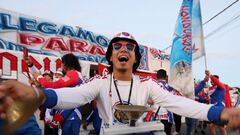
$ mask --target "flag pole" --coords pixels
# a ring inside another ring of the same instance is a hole
[[[206,51],[204,56],[205,66],[205,70],[209,69],[208,68],[207,64],[207,60]],[[204,47],[204,49],[205,49],[205,48]]]

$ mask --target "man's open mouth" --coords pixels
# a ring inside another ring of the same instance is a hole
[[[119,59],[118,60],[121,62],[126,62],[130,59],[126,56],[121,56],[117,58]]]

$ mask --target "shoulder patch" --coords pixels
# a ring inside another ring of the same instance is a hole
[[[140,81],[141,83],[147,81],[151,79],[150,77],[145,77],[139,76]]]
[[[107,76],[95,75],[95,76],[85,81],[87,83],[93,81],[95,79],[107,79]]]

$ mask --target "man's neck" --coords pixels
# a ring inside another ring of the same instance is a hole
[[[166,80],[162,78],[158,79],[159,81],[166,82]]]
[[[132,72],[127,71],[123,73],[121,72],[113,71],[113,75],[115,79],[123,81],[131,81],[132,77]]]

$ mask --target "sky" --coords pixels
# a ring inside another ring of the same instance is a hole
[[[140,44],[156,48],[161,50],[172,44],[172,39],[178,14],[181,6],[182,0],[102,0],[23,0],[0,0],[0,8],[2,8],[45,19],[55,22],[61,23],[73,26],[79,26],[85,29],[111,38],[118,32],[126,31],[132,34]],[[240,73],[239,69],[240,65],[240,44],[238,40],[240,37],[240,18],[230,23],[228,23],[230,20],[240,14],[240,2],[237,3],[207,24],[203,26],[204,34],[206,36],[216,30],[219,30],[217,32],[205,39],[206,58],[207,68],[213,74],[219,75],[221,81],[230,85],[231,86],[240,86]],[[200,0],[202,13],[202,21],[205,22],[236,0]],[[198,80],[204,78],[205,65],[205,61],[203,57],[193,62],[194,77]],[[166,51],[170,53],[171,48]],[[225,26],[221,29],[220,29],[223,24]]]

